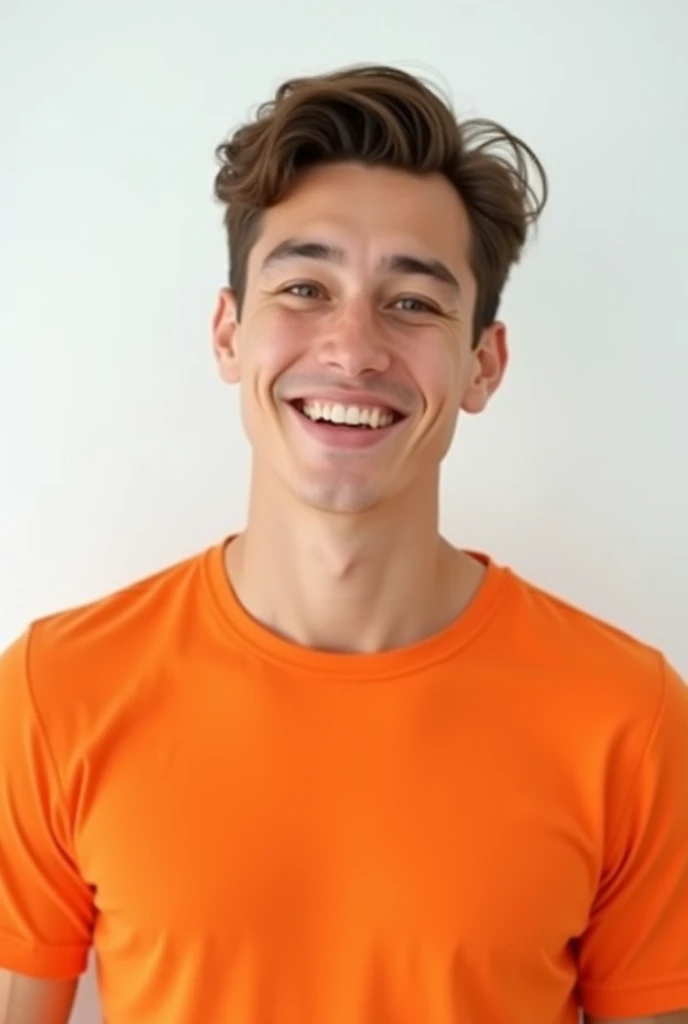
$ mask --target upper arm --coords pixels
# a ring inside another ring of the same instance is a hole
[[[68,1024],[79,979],[60,980],[40,979],[17,974],[0,969],[0,1024]]]
[[[684,1007],[688,1007],[688,688],[664,662],[664,677],[652,728],[648,727],[638,756],[624,767],[625,780],[623,794],[618,779],[609,799],[613,809],[606,838],[604,871],[586,928],[578,943],[578,998],[589,1022],[637,1021],[688,1024]]]
[[[95,913],[93,893],[81,875],[73,848],[72,818],[50,746],[49,731],[34,700],[28,666],[29,644],[28,634],[0,655],[0,867],[0,968],[20,975],[57,980],[74,979],[86,969]]]

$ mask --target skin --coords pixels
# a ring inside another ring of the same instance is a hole
[[[460,613],[480,585],[484,567],[440,538],[438,530],[439,468],[455,433],[459,412],[481,413],[501,382],[508,360],[505,326],[499,322],[489,326],[472,350],[472,316],[477,288],[468,261],[470,229],[465,208],[452,186],[441,176],[418,178],[393,169],[338,165],[311,169],[285,200],[265,213],[263,230],[249,257],[247,287],[240,323],[235,296],[226,288],[220,293],[213,319],[214,346],[221,376],[227,383],[240,384],[243,422],[254,452],[248,523],[245,532],[228,547],[227,569],[238,596],[252,615],[285,637],[318,649],[371,652],[416,642],[446,625]],[[334,450],[312,440],[285,399],[317,395],[329,387],[348,388],[384,399],[407,417],[384,442],[364,450]],[[458,288],[428,275],[382,269],[379,262],[395,252],[439,260],[457,280]],[[312,240],[342,250],[341,260],[295,256],[265,265],[266,256],[287,239]]]
[[[584,1016],[584,1020],[585,1024],[688,1024],[688,1010],[678,1010],[680,1011],[640,1018],[623,1018],[605,1019],[594,1017]]]
[[[41,979],[14,974],[0,969],[0,1024],[68,1024],[78,984],[78,979],[61,980]]]

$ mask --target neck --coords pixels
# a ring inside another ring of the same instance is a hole
[[[239,601],[254,618],[286,639],[317,650],[368,653],[406,646],[426,638],[450,624],[470,601],[478,587],[485,569],[474,559],[453,547],[439,535],[437,499],[396,498],[392,510],[384,507],[358,516],[324,513],[282,495],[277,499],[258,501],[252,493],[247,529],[227,547],[226,560],[227,571]]]

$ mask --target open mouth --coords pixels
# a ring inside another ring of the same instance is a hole
[[[373,431],[383,429],[392,426],[405,418],[403,414],[389,407],[375,406],[362,406],[306,399],[295,399],[289,403],[298,412],[313,423],[349,429]]]

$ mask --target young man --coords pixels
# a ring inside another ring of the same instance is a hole
[[[496,318],[503,285],[545,200],[545,173],[526,144],[488,122],[459,122],[438,95],[414,78],[391,68],[357,68],[287,84],[221,148],[216,194],[226,204],[231,272],[213,318],[214,346],[223,380],[240,384],[243,420],[254,453],[250,507],[244,532],[183,563],[93,604],[36,622],[4,655],[0,672],[0,949],[11,1024],[65,1022],[77,979],[94,944],[104,1017],[113,1024],[574,1024],[582,1007],[590,1020],[688,1020],[688,690],[659,652],[541,591],[482,553],[457,550],[438,534],[438,477],[460,413],[481,413],[502,381],[507,363],[506,328]]]

